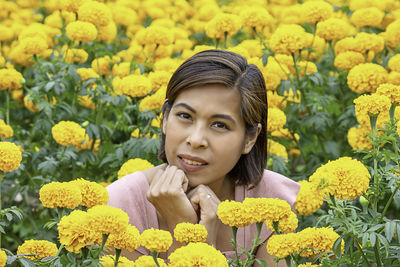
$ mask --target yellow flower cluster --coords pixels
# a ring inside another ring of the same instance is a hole
[[[189,243],[188,245],[181,247],[177,249],[168,257],[169,261],[169,266],[173,267],[188,266],[193,266],[216,267],[228,267],[227,260],[223,254],[212,246],[205,243]]]
[[[396,105],[400,105],[400,86],[387,83],[383,83],[385,84],[382,84],[377,88],[376,93],[377,95],[381,95],[389,97],[391,103],[395,103]]]
[[[333,14],[333,6],[330,4],[324,1],[308,1],[301,5],[301,10],[303,17],[304,22],[316,23],[320,21],[323,21],[330,18]]]
[[[334,66],[340,70],[348,71],[352,69],[354,67],[364,62],[364,57],[362,53],[351,51],[347,51],[337,55],[334,60]]]
[[[277,131],[283,128],[286,123],[286,117],[285,113],[281,110],[277,108],[268,108],[267,130],[268,131],[272,132],[273,131]]]
[[[365,64],[360,64],[354,67],[349,71],[347,79],[347,83],[350,89],[356,93],[375,92],[379,85],[383,83],[386,83],[388,78],[388,74],[386,70],[380,65],[372,63],[363,63]]]
[[[84,81],[91,78],[99,78],[99,75],[91,68],[81,68],[77,69],[77,72],[80,76],[83,81]]]
[[[287,233],[289,234],[277,235],[273,235],[268,239],[267,246],[267,252],[270,254],[279,258],[284,258],[290,255],[290,254],[297,253],[299,249],[299,237],[297,234],[293,233]]]
[[[137,171],[141,171],[149,169],[155,166],[146,160],[138,158],[134,158],[136,159],[131,159],[129,160],[123,164],[118,172],[118,180],[126,175],[133,173]]]
[[[3,139],[7,139],[13,136],[13,129],[8,125],[3,121],[5,120],[0,119],[0,137]]]
[[[155,262],[152,256],[140,256],[134,263],[133,267],[158,267]],[[159,262],[160,267],[167,267],[167,265],[163,259],[159,258],[157,258],[158,264]]]
[[[172,244],[173,239],[172,239],[170,232],[162,230],[151,228],[143,231],[141,235],[141,245],[152,252],[166,252]]]
[[[74,122],[70,121],[60,121],[60,122],[53,126],[52,129],[52,135],[55,141],[59,144],[63,146],[76,146],[80,145],[85,138],[85,129],[80,126],[80,125]]]
[[[239,16],[233,14],[221,13],[219,14],[218,14],[209,21],[205,27],[205,31],[207,35],[208,36],[212,38],[219,39],[224,39],[225,35],[229,37],[236,33],[241,27],[242,26],[242,22]]]
[[[301,185],[299,192],[296,198],[295,205],[296,212],[297,214],[306,216],[311,214],[313,213],[319,209],[323,203],[323,196],[322,192],[318,189],[317,185],[308,181],[304,180],[299,182]]]
[[[370,115],[378,116],[378,119],[376,127],[379,128],[383,127],[383,121],[389,121],[389,110],[391,105],[390,98],[385,95],[380,95],[375,93],[371,95],[362,95],[357,98],[353,101],[355,105],[355,111],[357,120],[361,125],[367,129],[371,129],[370,120]]]
[[[66,26],[66,33],[71,40],[82,42],[90,42],[94,40],[97,36],[97,30],[95,26],[91,23],[89,22],[79,21],[75,21],[70,23]]]
[[[102,3],[95,1],[86,1],[79,7],[78,12],[78,17],[80,21],[88,22],[94,24],[95,26],[102,27],[106,26],[110,23],[112,19],[112,15],[110,9],[103,3]]]
[[[268,140],[268,145],[267,150],[268,154],[272,154],[276,156],[281,157],[285,159],[288,159],[288,154],[286,149],[285,146],[277,142],[272,140]]]
[[[78,187],[80,190],[82,198],[80,205],[90,208],[95,206],[98,205],[106,205],[109,199],[108,191],[101,185],[95,182],[91,182],[81,178],[68,182]]]
[[[257,7],[253,6],[249,6],[240,11],[240,18],[242,19],[244,28],[247,28],[256,30],[258,32],[262,32],[264,27],[266,26],[270,26],[273,22],[273,18],[268,11],[264,8]]]
[[[316,34],[320,37],[326,40],[338,40],[343,38],[349,35],[351,31],[350,25],[345,20],[338,18],[332,17],[328,19],[323,21],[322,21],[317,24],[317,30]]]
[[[120,86],[122,93],[128,96],[133,97],[143,97],[150,93],[152,87],[150,81],[147,77],[140,75],[133,74],[122,78]]]
[[[4,267],[6,263],[7,259],[7,255],[4,250],[0,249],[0,267]]]
[[[30,55],[36,55],[40,54],[45,51],[48,47],[47,40],[39,36],[34,36],[36,37],[27,37],[22,39],[20,43],[20,45],[24,53]]]
[[[22,154],[18,146],[13,143],[9,142],[2,141],[1,143],[0,141],[0,171],[5,172],[9,172],[19,168],[20,164],[22,160]]]
[[[247,216],[248,214],[243,204],[239,202],[227,200],[225,200],[218,205],[217,215],[220,220],[225,224],[230,226],[231,227],[244,227],[254,223],[254,222],[250,216]]]
[[[353,149],[364,149],[369,150],[373,149],[372,142],[369,136],[366,134],[371,132],[370,131],[359,124],[357,127],[353,127],[349,129],[347,136],[348,142]]]
[[[396,72],[400,72],[400,54],[397,54],[393,56],[389,59],[387,67],[391,70]]]
[[[91,208],[86,212],[90,215],[90,226],[98,232],[102,234],[117,234],[124,231],[127,227],[129,222],[129,218],[127,214],[120,209],[114,207],[103,205],[98,205]]]
[[[106,255],[100,258],[100,260],[101,264],[105,267],[114,267],[115,265],[115,261],[114,257],[116,256],[108,255]],[[120,256],[118,260],[118,266],[121,267],[130,267],[135,266],[133,261],[131,261],[125,257],[121,256]]]
[[[78,49],[73,48],[65,50],[64,59],[67,62],[72,64],[77,63],[82,63],[86,62],[88,57],[88,53],[83,49]]]
[[[14,69],[0,69],[0,90],[13,90],[18,89],[22,87],[21,81],[23,78],[22,74]]]
[[[183,242],[187,243],[192,242],[205,242],[208,234],[206,229],[205,226],[198,224],[184,223],[180,223],[178,224],[177,224],[174,230],[174,235],[175,239],[179,242]]]
[[[57,245],[53,243],[46,240],[25,240],[23,244],[19,246],[17,250],[17,254],[32,254],[35,256],[23,256],[25,257],[32,260],[38,259],[42,259],[46,257],[52,257],[56,256],[58,250]]]
[[[369,8],[364,8],[356,10],[352,15],[351,18],[351,22],[355,24],[356,26],[360,28],[365,26],[376,27],[380,25],[384,16],[385,15],[383,11],[375,7],[367,7]]]
[[[39,193],[39,198],[43,206],[48,208],[65,207],[71,209],[73,209],[80,205],[82,201],[82,196],[80,188],[74,183],[64,182],[53,182],[46,184],[41,187]]]
[[[320,266],[317,264],[313,264],[310,262],[308,262],[304,264],[299,264],[298,267],[302,267],[315,266]]]
[[[161,46],[159,45],[166,46],[171,45],[174,39],[174,37],[172,33],[168,28],[160,26],[158,26],[152,25],[144,29],[144,40],[140,40],[146,45],[151,47],[152,45],[156,45]]]
[[[152,95],[147,96],[142,99],[139,105],[139,111],[141,112],[147,110],[156,110],[160,113],[163,104],[164,104],[166,92],[166,86],[162,86],[157,92]]]
[[[96,139],[93,145],[93,139],[90,139],[88,135],[86,133],[85,135],[85,139],[78,145],[76,147],[78,151],[83,150],[89,150],[92,148],[92,144],[93,146],[93,152],[97,151],[100,144],[100,139]],[[93,107],[92,109],[94,110],[94,106],[93,102],[89,102],[88,104],[86,101],[86,105],[90,105],[90,103],[92,103]],[[89,99],[90,101],[92,100],[90,99]],[[80,104],[82,104],[81,101]],[[86,96],[81,96],[84,97]],[[81,97],[80,100],[82,99]]]
[[[135,226],[129,225],[128,225],[125,230],[119,233],[116,233],[110,234],[108,238],[106,243],[106,247],[112,247],[118,249],[130,251],[132,252],[140,246],[140,235],[139,231]]]
[[[292,24],[294,25],[286,25],[278,27],[269,40],[269,44],[272,51],[278,54],[289,54],[296,53],[300,50],[305,47],[306,43],[306,35],[304,30],[301,26]]]

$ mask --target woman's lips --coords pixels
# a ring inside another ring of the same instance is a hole
[[[180,165],[188,172],[198,171],[205,168],[208,164],[207,162],[199,158],[193,157],[188,158],[187,156],[183,156],[179,155],[178,157]],[[193,161],[197,163],[196,165],[191,163],[187,161]],[[200,162],[201,164],[201,165],[199,164]]]

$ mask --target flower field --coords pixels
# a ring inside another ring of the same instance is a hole
[[[107,1],[75,0],[0,0],[0,249],[0,266],[184,266],[253,266],[257,260],[251,256],[259,242],[256,235],[253,249],[227,261],[223,254],[205,242],[207,233],[200,225],[180,224],[173,233],[150,228],[141,233],[130,224],[126,212],[106,205],[108,201],[107,185],[128,174],[161,164],[157,157],[161,133],[160,127],[161,111],[169,79],[180,64],[195,53],[210,49],[223,49],[240,54],[262,71],[266,83],[268,99],[268,168],[301,183],[294,214],[287,202],[274,199],[247,199],[243,202],[223,201],[218,208],[218,218],[234,229],[254,224],[260,229],[263,222],[275,233],[268,241],[267,252],[291,266],[400,266],[400,107],[400,0],[332,0],[328,1],[228,0],[115,0]],[[121,250],[132,251],[142,245],[152,252],[152,256],[142,256],[134,262],[120,255]],[[165,262],[156,256],[170,248],[173,238],[187,245],[175,250]]]

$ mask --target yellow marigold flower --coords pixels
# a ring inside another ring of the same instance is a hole
[[[350,89],[355,92],[360,94],[367,92],[375,92],[379,85],[386,82],[388,78],[388,74],[386,70],[380,65],[372,63],[363,63],[365,64],[360,64],[354,67],[349,71],[347,79],[347,83]]]
[[[79,8],[83,3],[86,0],[64,0],[66,1],[62,1],[61,5],[61,9],[71,12],[77,13]]]
[[[240,16],[243,22],[243,26],[252,29],[256,30],[257,32],[261,32],[264,27],[269,25],[273,22],[273,18],[270,14],[265,8],[252,6],[250,7],[246,7],[240,11]]]
[[[292,212],[290,212],[288,216],[284,217],[283,218],[279,220],[278,228],[280,232],[289,233],[295,231],[298,226],[298,220],[296,214]],[[266,221],[265,221],[267,228],[271,230],[273,232],[275,232],[275,230],[273,226],[273,221],[268,220]]]
[[[41,53],[48,48],[47,41],[39,36],[36,37],[28,37],[21,40],[20,44],[24,52],[25,53],[31,55],[36,55]]]
[[[257,40],[243,40],[238,46],[245,48],[248,52],[250,57],[258,57],[258,58],[262,56],[262,47],[259,41]]]
[[[83,42],[90,42],[94,40],[96,38],[97,34],[97,30],[96,28],[92,23],[80,21],[76,21],[69,23],[66,27],[66,33],[71,40]]]
[[[134,9],[125,7],[117,4],[118,5],[113,6],[111,10],[113,14],[113,18],[115,22],[116,23],[126,27],[137,23],[138,17],[138,16]]]
[[[72,64],[75,63],[85,63],[88,57],[88,53],[83,49],[76,49],[72,48],[65,51],[65,61]]]
[[[143,42],[147,45],[162,45],[166,46],[172,44],[173,40],[173,33],[167,28],[160,26],[150,26],[145,29],[145,34]]]
[[[331,228],[320,228],[310,227],[303,230],[296,234],[299,239],[300,245],[301,243],[301,248],[305,248],[299,255],[303,257],[312,258],[319,254],[323,252],[329,251],[333,251],[333,246],[335,242],[340,236]],[[312,248],[318,251],[318,253],[311,249],[305,249],[306,248]],[[342,248],[345,246],[342,242]]]
[[[17,250],[17,254],[32,254],[36,256],[23,256],[31,260],[40,259],[47,257],[55,257],[57,253],[58,249],[56,245],[56,244],[53,243],[46,240],[26,240],[23,244],[19,246]]]
[[[296,253],[300,250],[300,246],[299,242],[298,237],[296,234],[292,233],[288,233],[288,234],[277,235],[273,235],[268,239],[267,246],[267,252],[270,254],[279,258],[284,258],[290,255],[291,254]]]
[[[2,24],[0,26],[0,41],[3,42],[7,42],[11,41],[14,37],[13,30],[8,27]]]
[[[102,256],[100,259],[101,264],[105,267],[114,267],[115,261],[115,256],[109,255],[104,255],[106,256]],[[118,260],[118,266],[121,267],[130,267],[135,266],[133,261],[131,261],[125,257],[121,256],[120,256]],[[152,258],[151,255],[150,257]],[[154,263],[154,260],[153,261]]]
[[[120,209],[114,207],[103,205],[98,205],[91,208],[87,211],[90,216],[90,225],[98,232],[105,234],[117,234],[125,230],[128,225],[129,221],[129,217],[125,212]]]
[[[172,76],[170,72],[164,71],[155,71],[149,73],[148,78],[150,79],[152,86],[152,91],[157,91],[163,86],[167,86],[168,83],[171,77]]]
[[[269,45],[272,51],[278,54],[287,54],[296,53],[304,47],[306,43],[306,37],[304,29],[298,25],[293,25],[291,24],[289,25],[280,26],[272,35],[269,41]]]
[[[274,91],[267,91],[267,97],[268,107],[271,108],[275,108],[280,110],[286,107],[286,102],[283,96],[278,95],[278,93]]]
[[[0,137],[3,139],[7,139],[13,136],[13,129],[8,125],[3,121],[5,120],[0,119]]]
[[[316,32],[318,36],[326,40],[336,40],[341,39],[349,35],[350,33],[350,25],[344,20],[339,18],[335,18],[333,17],[323,21],[319,22],[317,25],[317,32]]]
[[[98,27],[98,31],[97,40],[104,42],[109,42],[113,40],[116,36],[117,32],[117,28],[116,24],[112,21],[107,25],[102,27]]]
[[[400,72],[394,71],[393,71],[389,73],[388,82],[389,83],[397,85],[400,85]]]
[[[228,267],[227,260],[223,254],[218,250],[211,246],[205,243],[190,243],[187,245],[179,248],[174,251],[168,258],[170,262],[169,266],[173,267],[190,266],[205,266],[210,267],[214,266],[223,267]]]
[[[23,78],[22,74],[17,71],[14,69],[0,69],[0,90],[11,90],[18,89],[22,87],[21,80]]]
[[[310,262],[308,262],[304,264],[299,264],[298,267],[302,267],[315,266],[320,266],[317,264],[313,264]]]
[[[152,256],[140,256],[134,263],[133,267],[157,267],[157,266]],[[163,259],[159,258],[157,258],[158,264],[159,262],[160,267],[167,267],[167,265]]]
[[[380,84],[376,91],[376,94],[379,95],[383,95],[389,97],[391,102],[400,105],[400,86],[391,84],[389,83]]]
[[[4,250],[0,249],[0,267],[4,267],[6,263],[7,259],[7,255]]]
[[[335,48],[335,54],[337,55],[344,52],[351,51],[362,53],[364,52],[361,48],[357,41],[352,37],[346,37],[342,39],[337,41],[334,48]]]
[[[111,247],[117,249],[126,250],[131,252],[138,248],[140,245],[140,235],[139,231],[135,226],[129,225],[128,225],[125,230],[119,233],[114,234],[110,234],[108,238],[106,243],[106,247]]]
[[[315,23],[329,19],[333,14],[334,9],[332,5],[324,1],[310,1],[303,3],[301,6],[301,10],[303,17],[303,21],[306,22]]]
[[[108,56],[104,56],[106,57],[101,57],[93,60],[91,64],[91,66],[94,71],[100,75],[101,75],[105,76],[109,74],[111,70],[111,67],[110,67],[113,63],[111,58]]]
[[[267,151],[268,154],[273,154],[273,155],[281,157],[285,159],[288,159],[288,155],[285,146],[277,142],[272,140],[268,140],[268,144]]]
[[[355,40],[358,45],[358,49],[361,49],[361,52],[364,53],[372,51],[375,53],[377,53],[381,52],[384,48],[384,39],[383,37],[376,34],[368,33],[364,32],[360,32],[355,36]]]
[[[386,41],[388,46],[393,49],[396,48],[397,45],[400,45],[400,19],[398,19],[386,26],[386,31],[384,37]]]
[[[223,223],[232,227],[244,227],[254,223],[252,216],[249,216],[243,203],[234,201],[225,200],[218,205],[217,215],[218,217],[222,222]]]
[[[82,201],[82,197],[80,188],[77,185],[66,182],[53,182],[46,184],[41,187],[39,193],[39,198],[43,206],[48,208],[65,207],[71,209],[73,209],[80,205]]]
[[[88,213],[81,210],[74,210],[67,216],[62,217],[58,225],[58,233],[61,245],[62,243],[69,252],[79,253],[81,249],[87,245],[85,244],[91,243],[100,244],[102,239],[102,235],[91,225],[90,215]]]
[[[79,7],[78,12],[78,17],[80,21],[88,22],[100,27],[104,27],[110,23],[112,19],[112,15],[110,9],[103,3],[102,3],[95,1],[86,1]]]
[[[90,95],[78,95],[78,100],[80,105],[89,109],[94,110],[95,110],[95,105]],[[77,150],[79,151],[83,149],[90,149],[93,142],[93,141],[91,138],[90,141],[88,136],[87,138],[85,134],[85,139],[81,144],[77,146]],[[96,140],[94,149],[92,150],[95,151],[96,151],[100,142],[100,140]]]
[[[400,121],[396,124],[397,130],[397,132],[400,137]]]
[[[182,61],[180,59],[176,58],[163,58],[165,59],[161,59],[155,62],[153,67],[154,71],[166,71],[172,73],[182,64]]]
[[[360,53],[352,51],[349,51],[338,54],[335,58],[334,63],[334,66],[340,70],[347,71],[348,71],[354,67],[364,62],[364,56]]]
[[[296,64],[299,70],[299,74],[302,78],[305,74],[309,74],[313,73],[318,72],[317,67],[315,63],[310,61],[302,61],[304,60],[297,62],[297,64]]]
[[[360,124],[368,129],[371,129],[369,115],[378,115],[378,118],[376,126],[377,128],[381,128],[384,124],[384,120],[389,119],[389,110],[391,105],[390,98],[384,95],[372,94],[374,95],[364,95],[360,96],[353,101],[355,105],[355,111],[357,120]]]
[[[82,80],[84,81],[91,78],[99,78],[99,75],[92,69],[94,68],[79,68],[78,70],[77,68],[77,73],[80,75]]]
[[[381,10],[383,10],[386,8],[387,2],[385,1],[366,0],[365,0],[353,0],[349,1],[349,7],[352,11],[361,9],[373,6]]]
[[[393,71],[398,72],[400,72],[400,54],[397,54],[393,56],[389,59],[388,64],[388,68]]]
[[[155,94],[147,96],[141,100],[140,104],[139,105],[139,111],[141,112],[147,110],[156,110],[161,111],[162,105],[164,104],[166,93],[166,86],[162,86],[162,88],[158,90]]]
[[[76,185],[80,190],[82,198],[80,205],[90,208],[97,205],[106,205],[109,199],[108,191],[102,186],[99,184],[95,182],[88,181],[81,178],[68,182],[75,185]]]
[[[210,37],[211,38],[218,39],[222,39],[226,36],[229,37],[236,33],[241,27],[242,26],[242,22],[239,16],[232,14],[223,13],[219,13],[214,17],[206,24],[205,29],[206,35]]]
[[[373,148],[371,139],[366,134],[371,132],[369,130],[359,125],[360,126],[350,128],[347,135],[347,139],[350,146],[354,149],[363,149],[370,150]]]
[[[18,146],[13,143],[9,142],[0,142],[0,171],[5,172],[9,172],[19,168],[20,164],[22,160],[22,154]]]
[[[151,90],[151,81],[146,77],[142,75],[138,75],[134,74],[133,75],[129,75],[121,79],[121,89],[122,93],[128,96],[135,97],[142,97],[147,95]]]
[[[93,140],[92,138],[91,140],[87,134],[85,134],[85,138],[82,142],[82,143],[76,146],[76,147],[78,151],[83,150],[90,150],[92,148]],[[93,150],[94,152],[97,151],[100,144],[100,139],[96,139],[94,143]],[[94,107],[93,105],[93,109],[94,111]],[[80,103],[81,105],[81,102]]]
[[[300,90],[299,90],[295,92],[291,89],[288,91],[290,92],[284,91],[283,95],[286,99],[286,100],[291,102],[300,103],[301,101],[301,94]]]
[[[365,26],[376,27],[380,25],[384,16],[384,12],[375,7],[367,7],[369,8],[365,8],[354,11],[350,19],[352,23],[353,23],[358,27],[360,28]]]
[[[121,78],[125,77],[129,75],[130,75],[133,70],[133,68],[131,71],[131,62],[123,62],[119,64],[115,64],[112,69],[112,74],[115,75],[119,76]]]
[[[246,216],[251,216],[251,223],[258,222],[271,221],[271,222],[275,221],[279,221],[283,218],[289,216],[291,211],[290,206],[286,201],[277,199],[269,198],[245,198],[243,202],[243,207],[247,214]]]
[[[144,230],[141,235],[141,245],[152,252],[166,252],[172,244],[172,237],[170,233],[170,232],[162,230],[151,228],[150,229]]]
[[[184,223],[181,223],[177,224],[174,230],[174,235],[175,239],[179,242],[183,242],[187,243],[192,242],[205,242],[206,239],[208,234],[206,229],[205,226],[198,224]]]
[[[126,175],[133,173],[137,171],[141,171],[149,169],[155,166],[146,160],[138,158],[134,158],[136,159],[131,159],[129,160],[123,164],[118,172],[118,180]]]
[[[286,123],[286,116],[284,112],[277,108],[268,108],[268,116],[267,127],[267,131],[275,131],[280,129],[283,128]]]
[[[55,141],[59,144],[63,146],[70,146],[68,145],[75,146],[81,144],[85,137],[85,129],[83,128],[78,124],[74,122],[70,121],[60,121],[60,122],[53,126],[52,129],[52,135]]]
[[[300,215],[305,215],[305,216],[309,215],[313,213],[319,209],[323,203],[323,195],[321,191],[320,191],[315,183],[311,183],[305,180],[299,182],[301,185],[299,192],[296,198],[295,205],[296,213]]]

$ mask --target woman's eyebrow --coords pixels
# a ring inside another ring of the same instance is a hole
[[[230,121],[234,124],[236,124],[236,122],[231,116],[224,114],[215,114],[210,117],[212,118],[220,118],[225,119]],[[196,111],[192,107],[185,103],[178,103],[173,106],[175,107],[183,107],[187,109],[193,113],[196,114]]]

